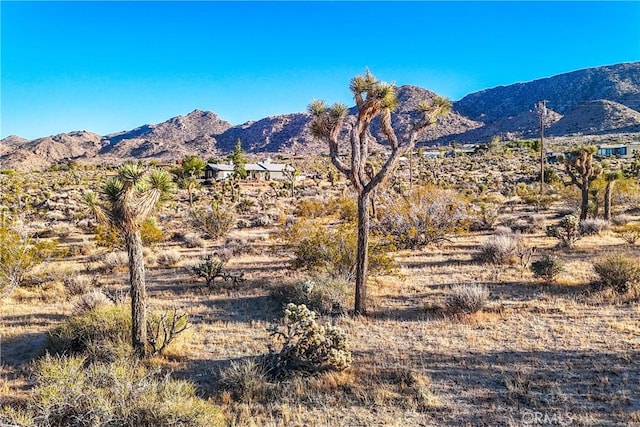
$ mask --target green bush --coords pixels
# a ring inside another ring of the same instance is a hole
[[[220,384],[222,388],[230,392],[235,400],[249,403],[257,401],[261,401],[268,397],[271,386],[269,382],[269,369],[264,360],[260,359],[247,359],[240,361],[232,361],[228,367],[220,370],[219,377]]]
[[[351,302],[353,299],[352,292],[348,282],[343,279],[320,276],[308,279],[301,283],[296,283],[284,284],[274,287],[271,293],[274,298],[284,304],[293,303],[297,305],[303,304],[320,314],[337,315],[345,314],[349,310]]]
[[[467,230],[470,222],[466,204],[462,198],[455,192],[451,190],[445,190],[433,187],[420,187],[405,195],[388,195],[381,198],[378,219],[374,224],[374,230],[387,238],[400,248],[413,249],[445,240],[450,236]]]
[[[222,426],[225,420],[219,409],[196,396],[194,385],[186,381],[175,380],[155,372],[151,372],[138,362],[122,359],[109,363],[89,364],[85,357],[57,357],[47,356],[36,364],[35,375],[36,385],[25,412],[18,414],[8,408],[2,408],[3,425],[19,425],[58,426],[134,426]]]
[[[621,294],[627,292],[633,287],[637,287],[640,281],[640,263],[635,259],[623,254],[611,254],[594,263],[593,267],[599,278],[600,284],[607,288],[611,288],[616,292]]]
[[[545,254],[542,258],[536,261],[531,264],[531,269],[535,277],[542,278],[548,281],[553,281],[561,273],[564,266],[564,261],[560,258],[554,255],[549,254]]]
[[[47,334],[47,350],[57,354],[72,354],[87,353],[91,356],[98,358],[111,358],[129,345],[131,338],[131,316],[129,307],[121,305],[101,305],[92,310],[87,311],[77,316],[71,317]]]
[[[142,241],[144,246],[148,247],[152,247],[162,242],[166,239],[164,232],[159,227],[155,218],[148,218],[142,223],[140,231]]]
[[[201,231],[210,239],[215,240],[227,234],[236,222],[232,209],[217,202],[213,202],[211,207],[195,209],[190,212],[191,218],[190,218],[192,226]]]
[[[47,350],[55,354],[85,354],[93,360],[112,360],[118,356],[130,354],[131,348],[131,331],[132,325],[130,308],[124,305],[96,304],[83,310],[78,310],[79,314],[71,317],[47,334]],[[148,343],[153,354],[158,354],[164,351],[177,335],[183,331],[189,326],[186,314],[173,310],[166,312],[150,312],[147,320],[148,336]]]
[[[43,255],[47,250],[47,244],[40,242],[36,242],[18,228],[11,225],[7,225],[3,222],[0,226],[0,296],[8,295],[17,287],[24,283],[27,275],[32,269],[43,261]]]
[[[560,247],[570,248],[582,237],[580,231],[580,219],[574,215],[565,215],[557,225],[548,227],[547,230],[547,235],[549,236],[558,238]]]
[[[288,235],[289,245],[293,247],[295,258],[292,263],[293,268],[303,268],[335,278],[350,280],[355,276],[355,272],[357,241],[357,231],[355,225],[350,223],[344,224],[334,229],[330,229],[307,222],[299,222],[293,226]],[[389,274],[395,271],[397,267],[395,261],[387,253],[395,248],[382,245],[371,238],[369,249],[369,268],[372,273],[385,273]]]
[[[271,374],[275,377],[282,377],[297,370],[310,373],[331,370],[341,371],[349,367],[352,360],[347,337],[345,333],[339,328],[329,324],[322,326],[316,322],[316,313],[310,310],[304,305],[288,304],[284,311],[283,326],[275,324],[269,326],[268,330],[279,350],[271,346],[269,356]]]

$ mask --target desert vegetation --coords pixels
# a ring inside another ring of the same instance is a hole
[[[355,187],[350,167],[323,156],[289,159],[306,179],[266,182],[234,178],[232,184],[194,179],[203,162],[191,155],[179,166],[138,164],[98,167],[72,163],[37,174],[3,170],[0,177],[1,394],[0,425],[88,425],[522,425],[536,413],[562,425],[631,425],[640,422],[640,327],[638,322],[640,290],[640,194],[633,159],[601,161],[587,148],[556,146],[555,150],[587,157],[582,162],[548,163],[543,197],[539,191],[536,145],[531,141],[495,141],[475,153],[431,158],[417,150],[410,159],[394,159],[397,169],[383,179],[367,173],[363,163]],[[369,219],[366,264],[367,305],[354,307],[359,260],[358,229],[364,210]],[[384,145],[372,144],[368,153],[374,172],[386,167]],[[338,120],[341,114],[315,106],[317,114]],[[356,186],[370,179],[381,182],[367,190]]]

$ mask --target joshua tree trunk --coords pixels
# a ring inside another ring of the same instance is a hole
[[[612,220],[611,219],[611,202],[613,189],[615,182],[616,181],[608,181],[605,189],[604,200],[604,219],[608,221]]]
[[[588,210],[589,194],[589,188],[584,186],[582,187],[581,188],[581,200],[580,215],[580,219],[581,221],[586,219],[587,217]]]
[[[125,243],[127,247],[129,260],[130,287],[132,322],[132,341],[133,347],[137,354],[144,358],[147,354],[146,294],[144,261],[143,254],[143,245],[139,229],[125,233]]]
[[[357,248],[356,273],[355,286],[355,305],[354,310],[356,314],[366,314],[366,284],[368,272],[368,241],[370,225],[369,207],[370,199],[370,193],[364,192],[358,195],[358,225]]]

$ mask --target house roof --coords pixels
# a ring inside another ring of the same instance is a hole
[[[289,165],[283,164],[274,163],[266,162],[261,162],[257,163],[249,163],[245,164],[245,170],[249,172],[271,172],[294,171],[295,169]],[[223,172],[234,172],[234,165],[230,164],[214,164],[210,163],[205,167],[211,170]]]
[[[223,171],[229,172],[233,172],[234,170],[234,165],[226,164],[216,164],[208,163],[206,167],[208,169],[212,169],[210,170],[225,172]]]

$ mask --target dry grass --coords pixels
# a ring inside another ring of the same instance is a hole
[[[151,309],[177,308],[189,314],[192,325],[162,357],[154,357],[149,363],[172,373],[175,378],[194,380],[201,395],[224,407],[230,425],[249,426],[310,425],[322,426],[495,425],[523,425],[532,413],[569,417],[573,425],[629,425],[640,421],[640,307],[634,298],[611,298],[591,291],[589,284],[594,278],[591,262],[601,253],[620,248],[639,259],[640,246],[630,247],[609,231],[579,240],[573,249],[554,252],[566,262],[564,270],[553,285],[539,282],[527,268],[516,263],[505,265],[480,265],[473,258],[488,234],[479,232],[453,238],[450,242],[417,251],[403,251],[395,254],[401,268],[398,276],[370,278],[369,317],[337,317],[330,320],[349,334],[353,355],[353,367],[342,373],[329,372],[313,377],[297,377],[281,384],[270,384],[264,397],[245,402],[220,388],[220,369],[266,353],[269,341],[266,326],[280,317],[282,307],[269,296],[271,285],[299,279],[303,274],[288,269],[289,256],[270,235],[274,228],[250,228],[232,231],[229,237],[246,241],[252,250],[230,258],[227,269],[245,274],[246,282],[211,293],[183,267],[199,257],[222,249],[224,241],[208,242],[205,247],[187,248],[179,242],[164,242],[155,251],[175,251],[181,262],[176,266],[149,266],[147,278]],[[70,315],[78,296],[68,294],[60,277],[51,281],[17,291],[0,302],[1,365],[0,390],[3,402],[17,406],[28,397],[31,386],[28,366],[42,353],[45,333]],[[483,312],[453,318],[446,313],[446,298],[452,286],[463,283],[480,283],[491,293]],[[49,272],[63,271],[67,274],[97,274],[100,287],[106,291],[126,288],[127,271],[104,274],[88,254],[77,254],[47,267]],[[557,240],[539,231],[521,236],[522,246],[540,251],[553,251]],[[69,241],[90,240],[89,236],[71,233]],[[551,211],[543,221],[550,222]]]

